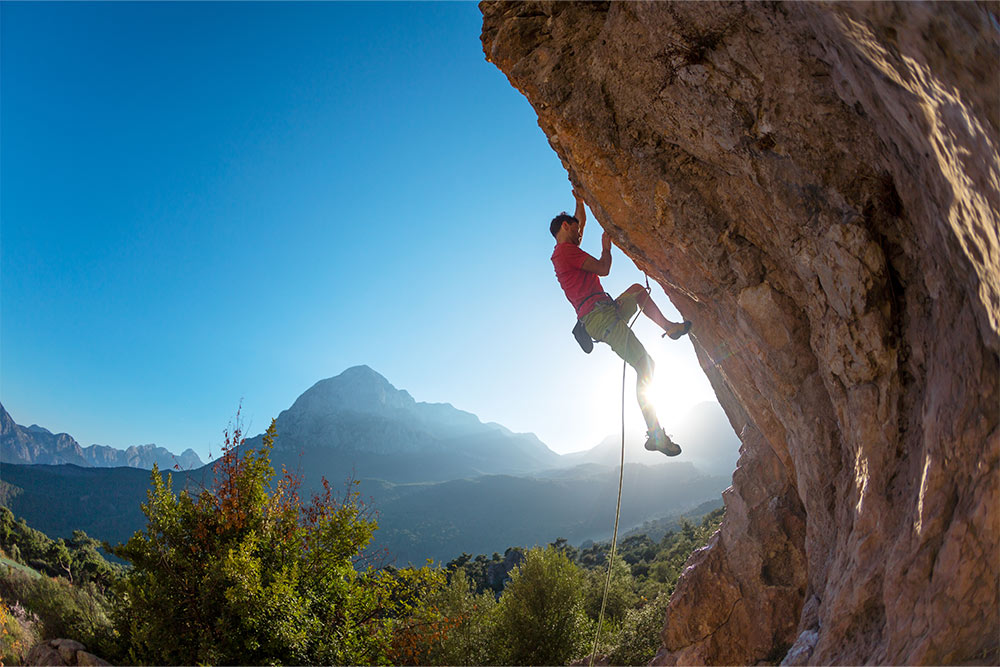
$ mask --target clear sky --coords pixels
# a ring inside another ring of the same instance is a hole
[[[584,356],[570,334],[576,317],[554,279],[548,220],[574,204],[565,172],[541,131],[531,106],[482,55],[480,13],[475,3],[113,3],[2,3],[0,16],[0,401],[20,425],[36,423],[89,444],[121,447],[152,442],[177,452],[191,446],[205,459],[241,402],[251,435],[259,432],[312,383],[365,363],[419,401],[446,402],[517,431],[531,431],[560,453],[591,447],[619,428],[622,363],[604,345]],[[687,341],[663,340],[644,319],[635,328],[657,361],[660,414],[667,428],[696,402],[715,399]],[[642,277],[630,260],[615,248],[612,274],[603,284],[614,295]],[[632,429],[642,427],[630,368],[626,416]],[[599,255],[600,225],[592,217],[582,247]],[[679,318],[656,284],[652,290],[668,317]]]

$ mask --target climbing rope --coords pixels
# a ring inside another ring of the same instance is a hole
[[[608,563],[608,569],[599,617],[595,635],[592,653],[589,665],[593,667],[596,658],[596,654],[603,623],[612,574],[620,515],[623,484],[625,441],[625,397],[627,361],[623,361],[621,404],[621,448],[620,469],[617,500],[612,540]],[[641,305],[627,326],[630,332],[642,309]],[[646,293],[650,296],[651,290],[647,274],[646,279]]]

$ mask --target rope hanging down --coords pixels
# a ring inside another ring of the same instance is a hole
[[[607,599],[611,581],[613,564],[616,551],[616,545],[620,514],[623,484],[625,441],[625,398],[627,362],[623,361],[621,404],[621,452],[617,502],[611,547],[608,562],[608,569],[599,617],[595,635],[592,653],[589,665],[593,667],[596,658],[596,654],[602,629]],[[631,330],[642,309],[639,308],[629,323],[628,329]],[[649,295],[651,291],[648,278],[646,274],[646,291]]]

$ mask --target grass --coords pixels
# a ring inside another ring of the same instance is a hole
[[[0,555],[0,566],[23,571],[34,577],[40,577],[43,575],[32,568],[14,561]]]

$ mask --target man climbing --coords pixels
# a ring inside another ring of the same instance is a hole
[[[558,280],[568,299],[575,309],[579,320],[593,339],[607,343],[619,356],[637,371],[637,399],[648,430],[644,449],[661,452],[668,456],[677,456],[682,450],[664,431],[646,394],[653,378],[654,363],[629,327],[629,320],[638,307],[650,319],[662,328],[667,336],[675,340],[688,333],[691,327],[691,322],[673,323],[665,318],[646,290],[640,284],[633,284],[614,300],[603,289],[599,278],[609,274],[611,266],[611,239],[606,231],[602,236],[602,252],[599,260],[579,248],[586,221],[585,204],[575,188],[573,194],[576,201],[575,216],[562,212],[550,222],[550,230],[557,242],[551,258]]]

